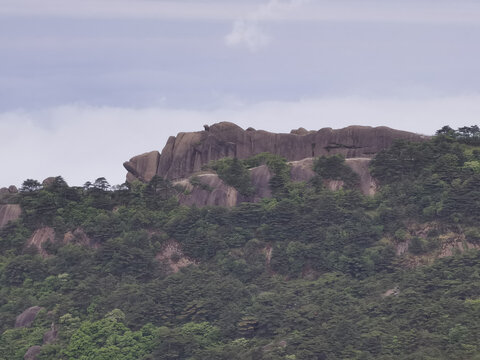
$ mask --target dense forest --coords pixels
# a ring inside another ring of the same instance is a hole
[[[21,360],[31,346],[41,346],[37,359],[105,360],[176,359],[480,359],[480,130],[475,126],[454,130],[447,126],[427,141],[413,143],[400,141],[375,156],[371,163],[371,172],[380,185],[375,196],[363,196],[356,188],[356,177],[340,156],[316,158],[314,165],[315,178],[307,183],[290,181],[287,160],[265,153],[245,160],[227,158],[208,165],[226,182],[248,196],[252,191],[247,169],[266,163],[274,174],[270,182],[273,196],[256,203],[246,202],[234,208],[180,206],[176,197],[183,189],[158,176],[148,183],[137,182],[111,187],[103,177],[81,187],[70,187],[60,176],[44,185],[33,179],[25,180],[18,194],[3,197],[0,202],[21,205],[23,215],[0,230],[0,359]],[[30,307],[40,307],[32,325],[15,327],[16,317]],[[38,248],[29,241],[38,229],[53,229],[53,235]],[[345,188],[334,192],[324,187],[326,179],[344,180]]]

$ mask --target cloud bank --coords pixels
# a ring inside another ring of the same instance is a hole
[[[170,136],[182,131],[198,131],[203,129],[202,125],[223,121],[233,121],[244,128],[251,127],[276,132],[286,132],[299,127],[315,130],[325,127],[339,128],[351,125],[387,126],[429,135],[446,124],[456,128],[461,126],[477,124],[480,111],[480,94],[415,100],[387,99],[371,99],[358,97],[309,99],[292,102],[265,102],[253,104],[229,104],[212,111],[196,111],[156,107],[148,108],[123,108],[70,105],[51,108],[39,111],[13,111],[0,113],[0,132],[3,136],[0,145],[0,162],[3,168],[0,180],[0,187],[12,184],[19,185],[29,177],[40,181],[49,176],[62,175],[70,185],[79,185],[103,176],[112,184],[124,183],[126,173],[121,164],[135,155],[152,150],[161,150]]]

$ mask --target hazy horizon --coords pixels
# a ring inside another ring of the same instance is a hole
[[[224,121],[274,132],[288,132],[301,126],[314,131],[324,127],[339,128],[351,125],[384,126],[430,135],[446,124],[454,128],[479,124],[480,104],[480,49],[476,44],[480,34],[480,3],[468,0],[368,1],[338,0],[259,0],[235,1],[91,0],[3,0],[0,9],[0,134],[0,160],[4,167],[0,186],[19,185],[27,178],[41,179],[61,174],[71,186],[105,176],[111,184],[123,183],[126,173],[121,163],[143,152],[162,149],[168,137],[182,131],[199,131],[203,125]]]

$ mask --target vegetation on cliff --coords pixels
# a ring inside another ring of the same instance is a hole
[[[137,182],[111,188],[103,177],[80,188],[68,186],[60,176],[46,186],[28,179],[18,195],[7,200],[22,204],[22,218],[0,230],[0,359],[22,359],[29,346],[42,345],[38,359],[397,359],[478,359],[480,330],[477,321],[480,308],[480,206],[480,153],[478,145],[443,130],[435,137],[423,143],[398,142],[375,156],[370,169],[381,185],[377,196],[367,197],[349,186],[357,181],[340,157],[317,158],[314,168],[318,175],[311,183],[292,183],[285,174],[289,167],[284,159],[265,154],[247,160],[223,159],[211,165],[226,182],[249,194],[248,168],[266,164],[274,175],[270,181],[273,197],[231,208],[179,206],[172,183],[155,176],[149,184]],[[31,327],[14,327],[16,316],[33,305],[42,307]],[[56,237],[38,244],[27,240],[40,228],[53,228]],[[340,180],[348,184],[343,190],[331,192],[322,184],[325,179]],[[44,336],[54,325],[57,340],[45,343]],[[174,244],[182,249],[167,258],[165,248]],[[38,246],[45,252],[40,256]]]

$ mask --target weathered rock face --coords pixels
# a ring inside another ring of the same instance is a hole
[[[190,206],[195,205],[200,207],[207,206],[215,206],[213,205],[231,207],[236,205],[239,199],[239,192],[234,188],[225,184],[218,176],[217,174],[209,173],[195,175],[195,177],[200,183],[199,185],[193,186],[187,178],[180,181],[174,182],[174,185],[181,185],[185,190],[185,192],[178,195],[179,201],[182,205],[186,205]]]
[[[21,213],[21,209],[20,205],[16,204],[3,204],[5,205],[0,205],[0,228],[4,227],[5,225],[11,221],[15,221],[16,220],[20,217]]]
[[[310,157],[297,161],[293,161],[289,163],[291,167],[290,175],[292,180],[298,182],[304,181],[308,181],[314,177],[315,173],[313,170],[314,158]]]
[[[194,186],[189,179],[183,179],[172,182],[175,186],[179,186],[184,189],[184,192],[179,194],[178,197],[180,204],[190,206],[194,205],[200,207],[213,205],[231,207],[245,201],[257,202],[264,198],[272,197],[272,195],[269,183],[273,175],[267,165],[262,165],[249,170],[252,182],[255,192],[252,197],[247,198],[238,193],[236,189],[224,183],[216,173],[199,173],[194,176],[197,182]],[[345,160],[345,164],[351,168],[359,177],[360,182],[359,189],[364,195],[374,195],[377,187],[376,181],[371,177],[368,168],[371,159],[367,158],[353,158]],[[288,162],[291,167],[290,173],[292,181],[299,182],[303,181],[308,182],[316,175],[313,169],[314,158],[307,158],[298,161]],[[326,180],[324,184],[330,191],[336,191],[344,187],[344,182],[340,180]]]
[[[44,333],[43,340],[43,344],[51,344],[55,342],[58,338],[58,332],[54,323],[52,323],[51,328],[50,330]]]
[[[27,247],[32,247],[36,248],[39,254],[44,258],[48,256],[48,254],[43,248],[43,244],[48,241],[55,242],[55,232],[53,228],[49,227],[42,227],[44,228],[37,229],[30,238],[27,243]]]
[[[226,122],[221,122],[208,127],[208,130],[188,133],[180,133],[175,137],[170,137],[159,158],[157,152],[154,156],[150,153],[137,156],[124,164],[129,173],[127,177],[128,182],[134,179],[147,180],[155,174],[170,179],[178,179],[187,177],[200,170],[205,163],[225,157],[236,157],[243,159],[265,151],[282,156],[291,161],[324,155],[343,154],[346,158],[359,157],[371,157],[376,153],[390,146],[395,139],[402,139],[414,141],[422,141],[425,137],[413,133],[391,129],[386,127],[375,127],[353,126],[336,130],[325,128],[318,131],[307,131],[303,129],[294,130],[289,134],[278,134],[260,130],[249,129],[245,130],[234,124]],[[154,169],[158,159],[158,166],[155,172]]]
[[[255,190],[254,198],[253,201],[256,202],[266,197],[271,197],[272,193],[270,188],[269,183],[273,175],[272,173],[266,165],[261,165],[250,170],[251,177],[253,186]]]
[[[36,360],[41,350],[41,346],[35,345],[37,346],[33,346],[28,349],[24,356],[24,360]]]
[[[27,309],[21,314],[16,317],[15,326],[15,328],[26,327],[30,327],[34,321],[37,315],[43,308],[38,306],[34,306]]]
[[[351,168],[359,177],[360,181],[360,190],[363,194],[368,195],[375,195],[378,185],[375,179],[371,175],[369,170],[369,166],[371,159],[369,158],[349,158],[351,159],[346,159],[345,164]]]
[[[124,167],[128,170],[127,181],[131,182],[136,179],[143,181],[150,181],[157,173],[160,156],[160,152],[156,151],[145,153],[134,157],[128,161],[124,163]]]
[[[349,166],[359,177],[360,183],[359,190],[365,195],[374,195],[377,188],[377,184],[375,180],[371,175],[369,171],[370,158],[350,158],[345,160],[345,165]],[[315,173],[313,170],[313,164],[314,158],[308,158],[298,161],[294,161],[289,163],[291,166],[291,177],[292,181],[308,181],[314,177]],[[334,191],[338,190],[344,186],[343,181],[337,180],[331,180],[326,182],[326,187],[331,190]]]

